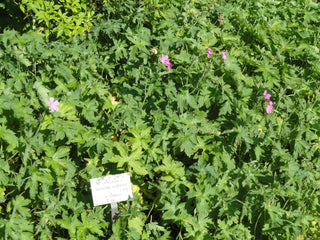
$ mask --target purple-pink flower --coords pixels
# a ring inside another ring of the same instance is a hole
[[[162,54],[160,58],[161,63],[166,64],[170,61],[169,60],[168,55],[164,55]]]
[[[268,114],[272,113],[273,106],[273,102],[271,101],[267,101],[267,104],[266,111]]]
[[[270,99],[271,95],[272,94],[268,94],[266,89],[263,94],[263,97],[268,100]]]
[[[212,49],[210,48],[208,48],[207,51],[207,58],[211,58],[210,57],[212,53]]]
[[[169,60],[169,59],[168,55],[164,55],[162,54],[160,58],[161,63],[165,64],[168,68],[168,70],[169,72],[172,66],[172,64]]]
[[[225,60],[223,61],[227,60],[226,51],[227,50],[224,50],[221,52],[222,56],[222,60]]]
[[[169,61],[166,65],[168,69],[169,72],[172,66],[172,63],[170,62]]]
[[[58,104],[59,106],[59,102],[52,97],[50,97],[48,103],[49,108],[51,112],[59,111]]]

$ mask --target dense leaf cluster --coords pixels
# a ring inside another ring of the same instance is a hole
[[[71,41],[49,41],[44,33],[31,31],[21,35],[13,30],[5,30],[0,36],[0,233],[6,239],[258,239],[315,239],[320,236],[319,196],[320,184],[320,132],[319,35],[318,2],[308,1],[131,1],[105,1],[100,14],[86,36],[73,37]],[[110,206],[93,207],[89,183],[92,178],[129,171],[134,187],[134,199],[120,203],[116,223],[110,224]],[[265,113],[266,103],[262,96],[265,89],[270,93],[274,108],[271,114]],[[49,96],[59,100],[59,111],[52,113],[48,107]],[[161,54],[168,55],[173,65],[170,71],[159,60]],[[221,59],[221,50],[226,50],[227,61]],[[207,59],[207,48],[214,50],[211,57]]]

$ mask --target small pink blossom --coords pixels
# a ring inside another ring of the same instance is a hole
[[[224,50],[221,52],[222,56],[222,60],[225,60],[223,61],[227,60],[226,51],[227,50]]]
[[[161,63],[166,64],[170,61],[169,60],[168,55],[164,55],[162,54],[160,58]]]
[[[51,112],[59,111],[58,104],[59,106],[59,102],[52,97],[50,97],[48,103],[49,108]]]
[[[172,63],[170,62],[169,61],[166,65],[168,69],[169,72],[172,66]]]
[[[169,72],[172,66],[172,64],[169,60],[169,59],[168,55],[164,55],[162,54],[160,58],[161,63],[165,64],[168,68],[168,70]]]
[[[268,114],[272,113],[273,106],[273,102],[272,101],[268,101],[267,104],[266,111]]]
[[[212,49],[210,48],[208,48],[207,51],[207,58],[211,58],[210,57],[212,53]]]
[[[268,100],[270,99],[271,95],[272,94],[268,94],[266,89],[263,94],[263,97]]]

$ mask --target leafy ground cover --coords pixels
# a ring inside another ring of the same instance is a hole
[[[103,3],[86,34],[70,38],[70,30],[63,30],[56,40],[50,39],[41,29],[41,24],[21,34],[13,29],[5,29],[0,36],[0,231],[2,239],[318,239],[320,235],[319,197],[320,180],[319,133],[320,121],[319,4],[315,1],[144,1],[107,1]],[[110,206],[93,207],[89,183],[92,178],[129,171],[133,185],[134,197],[127,202],[120,203],[116,223],[110,223]]]

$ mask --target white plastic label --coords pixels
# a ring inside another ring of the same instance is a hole
[[[114,203],[127,200],[133,197],[131,185],[130,177],[129,173],[122,173],[124,174],[110,175],[103,177],[90,179],[90,183],[93,201],[93,205],[96,206]]]

